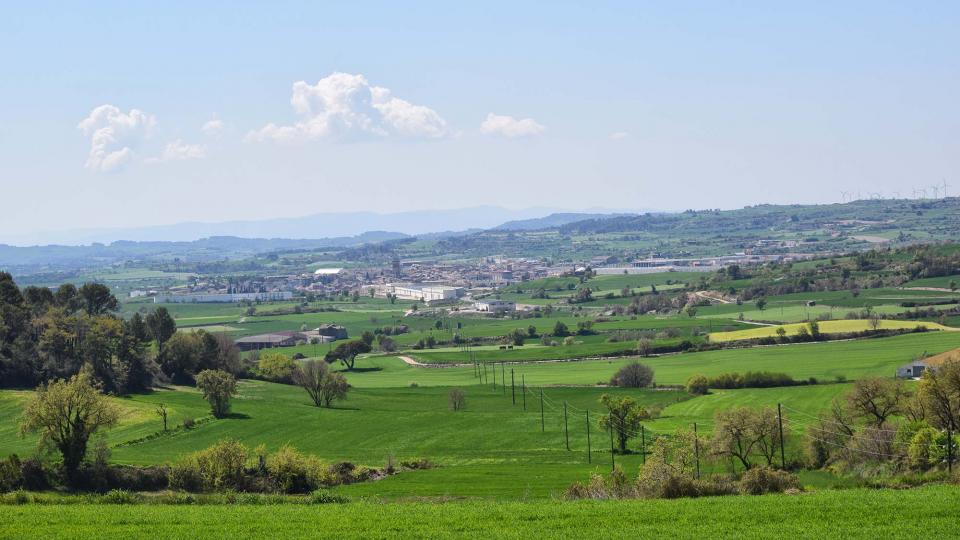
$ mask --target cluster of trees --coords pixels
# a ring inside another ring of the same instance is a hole
[[[960,361],[954,360],[943,363],[938,369],[925,372],[915,391],[908,389],[902,382],[888,379],[872,378],[858,380],[848,394],[833,401],[828,411],[820,415],[813,426],[808,427],[807,456],[812,466],[832,465],[842,468],[863,468],[879,462],[898,470],[924,470],[943,465],[950,452],[956,460],[958,444],[957,431],[960,427]]]
[[[115,314],[119,303],[106,286],[89,282],[79,287],[64,283],[56,291],[43,287],[27,287],[21,291],[8,273],[0,273],[0,387],[34,387],[49,380],[67,379],[79,373],[84,366],[89,366],[91,376],[103,392],[125,394],[147,390],[157,378],[191,384],[195,375],[205,369],[220,369],[236,374],[241,372],[239,351],[229,337],[201,332],[177,334],[175,322],[165,308],[158,308],[144,317],[138,313],[126,321]]]
[[[749,371],[742,374],[733,372],[725,373],[709,378],[700,374],[694,375],[689,378],[686,387],[691,394],[705,394],[708,388],[721,389],[762,388],[792,386],[804,384],[815,384],[817,380],[796,381],[789,374],[763,371],[755,372]]]

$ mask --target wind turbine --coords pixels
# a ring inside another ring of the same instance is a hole
[[[939,197],[939,185],[933,185],[932,184],[931,189],[933,193],[933,199],[938,199]]]
[[[946,198],[948,197],[947,192],[947,188],[950,187],[947,183],[947,182],[944,177],[942,181],[943,196]]]
[[[844,191],[840,191],[842,202],[847,202],[848,197],[850,197],[850,192]]]

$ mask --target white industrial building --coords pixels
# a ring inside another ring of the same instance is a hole
[[[383,295],[390,294],[396,295],[397,299],[431,302],[455,300],[461,297],[466,293],[464,287],[455,287],[439,285],[403,284],[389,284],[382,287]]]
[[[516,310],[516,303],[512,301],[493,299],[485,299],[474,302],[473,306],[476,311],[493,312],[501,311],[510,312]]]

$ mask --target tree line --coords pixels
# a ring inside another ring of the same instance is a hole
[[[239,351],[230,337],[203,332],[178,332],[175,321],[165,308],[159,307],[145,316],[135,313],[128,321],[117,315],[119,303],[106,285],[88,282],[79,287],[67,282],[56,289],[32,286],[20,290],[9,273],[0,272],[0,387],[34,387],[46,381],[71,378],[86,367],[102,392],[118,394],[128,394],[147,390],[157,382],[193,383],[196,374],[206,369],[218,369],[238,374],[242,371]]]

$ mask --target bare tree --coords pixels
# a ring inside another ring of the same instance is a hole
[[[458,411],[462,410],[465,406],[466,402],[466,396],[462,389],[457,388],[451,389],[448,396],[450,409],[454,411]]]
[[[162,418],[164,431],[168,431],[168,412],[165,403],[160,403],[156,409],[156,413]]]
[[[881,427],[888,418],[901,412],[903,402],[910,396],[901,382],[888,379],[874,378],[867,378],[856,381],[852,390],[847,396],[847,402],[855,414],[866,418],[877,427]]]

